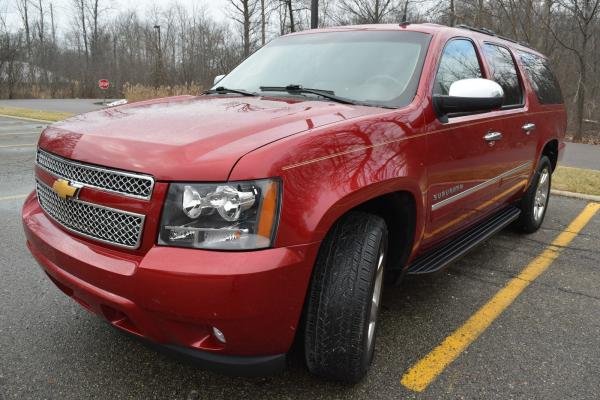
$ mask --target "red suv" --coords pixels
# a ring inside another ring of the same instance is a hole
[[[452,28],[429,24],[342,27],[297,33],[274,40],[251,56],[201,96],[185,96],[141,102],[81,115],[46,128],[39,141],[35,171],[37,189],[27,198],[22,215],[28,246],[51,280],[67,295],[118,328],[217,367],[237,373],[265,373],[281,367],[295,337],[303,346],[308,369],[317,375],[355,382],[365,374],[373,356],[383,281],[396,282],[406,274],[423,274],[437,271],[511,222],[526,233],[539,229],[547,208],[552,173],[563,148],[566,116],[560,90],[544,56],[526,46],[486,31],[466,27]]]

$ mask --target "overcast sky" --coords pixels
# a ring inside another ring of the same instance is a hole
[[[191,9],[194,4],[198,4],[203,5],[214,18],[218,20],[222,20],[226,18],[227,12],[227,0],[102,0],[105,4],[110,6],[110,13],[138,8],[142,16],[146,10],[152,9],[154,5],[165,8],[177,2]],[[73,14],[71,5],[73,0],[42,0],[47,4],[52,3],[55,10],[55,17],[58,31],[63,31],[68,27],[72,20]],[[16,0],[0,0],[0,12],[4,14],[8,26],[12,29],[19,28],[21,24],[20,18],[16,8]]]

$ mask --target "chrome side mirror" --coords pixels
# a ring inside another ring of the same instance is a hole
[[[445,117],[449,114],[490,111],[501,107],[504,99],[504,93],[502,87],[497,83],[491,80],[479,78],[465,79],[456,81],[451,84],[448,95],[433,95],[433,101],[436,111],[440,117]]]
[[[218,75],[214,78],[213,85],[215,85],[225,77],[225,74],[221,74],[223,75]]]
[[[498,98],[502,99],[504,97],[504,93],[502,87],[494,81],[481,78],[475,78],[471,79],[464,79],[453,82],[449,89],[449,96],[456,97],[483,98],[492,98],[496,99]]]

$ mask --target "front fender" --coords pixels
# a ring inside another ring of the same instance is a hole
[[[269,176],[280,176],[283,183],[283,197],[276,246],[293,246],[322,240],[336,220],[351,209],[381,195],[399,191],[408,191],[414,198],[417,210],[415,238],[420,238],[423,228],[426,185],[426,169],[425,165],[426,141],[423,135],[414,134],[415,130],[406,115],[395,113],[387,113],[374,120],[372,117],[327,130],[289,137],[256,150],[244,156],[233,169],[230,180],[265,178]]]

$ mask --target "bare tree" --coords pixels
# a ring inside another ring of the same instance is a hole
[[[32,46],[31,29],[29,11],[29,6],[30,0],[17,0],[16,5],[17,3],[17,8],[22,20],[25,33],[25,38],[27,50],[27,55],[29,60],[31,58],[32,50]]]
[[[83,42],[86,65],[89,64],[89,50],[88,33],[86,19],[87,21],[87,8],[85,0],[72,0],[76,15],[76,20],[80,30],[82,42]]]
[[[252,46],[251,37],[254,30],[255,18],[257,12],[258,4],[258,0],[228,0],[232,11],[232,18],[242,26],[243,53],[245,58],[250,54]]]
[[[588,73],[590,58],[589,48],[593,38],[592,35],[598,31],[594,29],[594,24],[598,24],[598,18],[600,11],[600,0],[559,0],[559,4],[566,12],[569,18],[569,26],[561,26],[561,30],[570,28],[576,34],[571,36],[570,41],[562,34],[558,34],[556,30],[550,25],[548,27],[554,38],[561,46],[573,54],[577,62],[578,72],[577,90],[574,98],[575,108],[575,122],[574,137],[577,141],[582,139],[584,132],[585,106],[586,96],[586,86],[589,84],[588,79]],[[595,63],[599,62],[596,58]]]
[[[448,19],[448,25],[451,26],[455,26],[456,24],[456,15],[455,0],[449,0]]]
[[[54,8],[53,3],[50,3],[50,10],[51,28],[52,42],[55,43],[57,42],[56,35],[56,29],[54,13]]]
[[[266,42],[266,11],[265,0],[260,0],[261,12],[261,45],[264,46]]]
[[[315,29],[318,28],[319,24],[319,0],[311,0],[311,29]]]
[[[18,61],[22,49],[22,34],[19,32],[12,34],[7,30],[6,22],[0,13],[0,95],[11,99],[15,97],[15,90],[24,77],[22,72],[23,64]]]
[[[340,0],[339,6],[342,12],[350,14],[352,21],[358,23],[375,24],[385,22],[387,18],[397,6],[397,0]]]
[[[288,9],[290,22],[290,32],[295,32],[296,30],[294,19],[294,10],[292,0],[285,0],[286,5]]]

